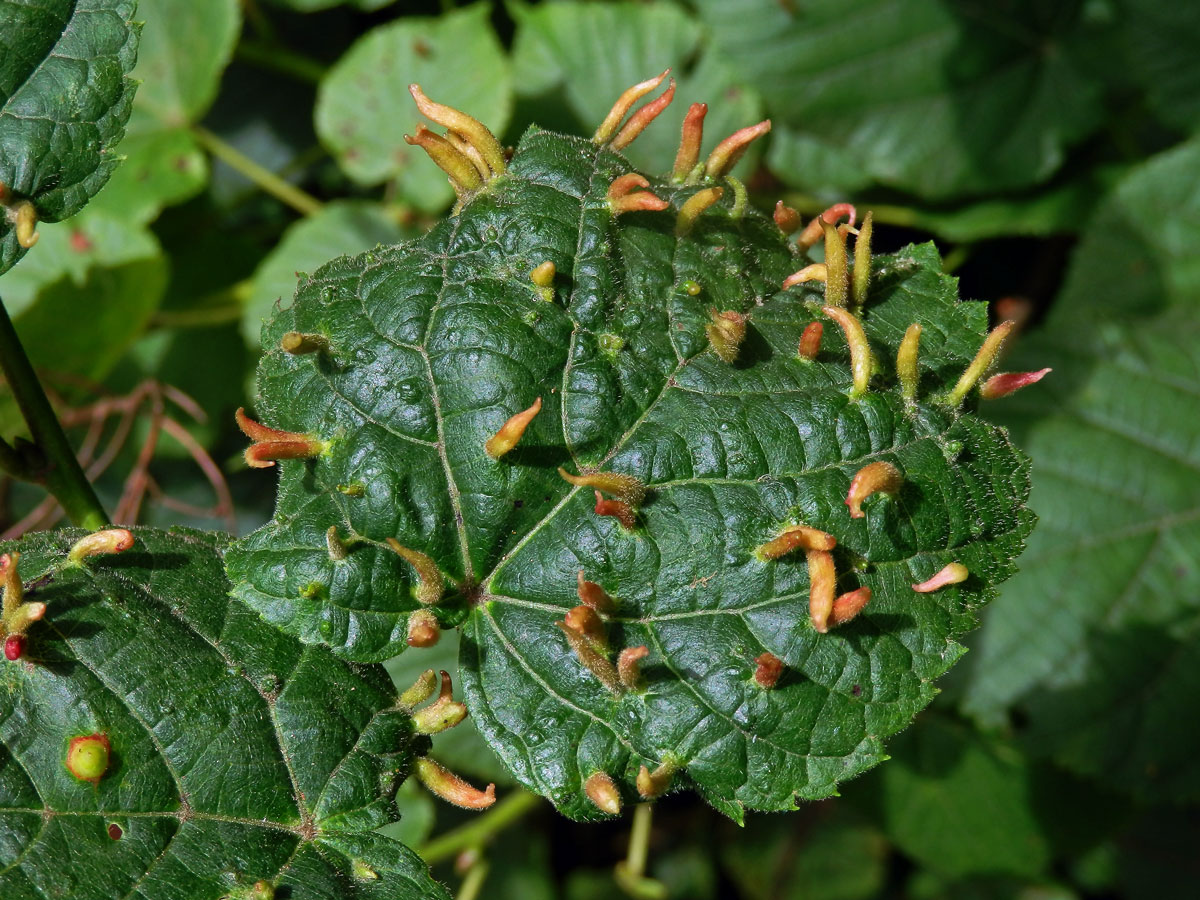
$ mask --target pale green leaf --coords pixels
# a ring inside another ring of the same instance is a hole
[[[507,124],[512,110],[512,76],[508,60],[490,23],[491,4],[478,3],[436,18],[404,17],[374,29],[358,40],[321,81],[314,120],[318,135],[350,178],[367,186],[393,179],[402,198],[425,210],[435,211],[445,208],[454,197],[444,174],[430,161],[422,149],[405,144],[402,136],[414,133],[420,119],[408,97],[408,84],[419,83],[433,101],[469,112],[499,135]]]

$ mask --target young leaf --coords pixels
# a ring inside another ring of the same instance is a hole
[[[372,831],[394,818],[393,792],[424,744],[381,668],[348,666],[320,647],[305,646],[262,623],[254,613],[227,597],[220,556],[223,538],[202,532],[137,529],[134,546],[118,556],[94,556],[70,566],[66,553],[83,532],[38,534],[1,549],[20,552],[19,574],[25,585],[24,600],[46,603],[44,618],[28,627],[25,658],[0,666],[0,895],[13,900],[67,894],[78,898],[183,897],[206,900],[243,895],[260,879],[294,900],[356,897],[354,873],[373,872],[373,896],[395,900],[443,900],[447,897],[412,851]],[[107,759],[69,757],[86,784],[68,770],[69,744],[81,736],[108,747]]]
[[[275,518],[231,548],[227,560],[237,595],[282,629],[351,659],[380,661],[404,649],[412,612],[463,628],[460,671],[477,728],[519,779],[576,818],[600,817],[583,786],[598,771],[610,776],[627,799],[691,785],[725,813],[793,807],[797,798],[817,798],[883,759],[882,743],[933,698],[933,682],[962,652],[956,640],[1011,567],[1033,520],[1025,508],[1026,462],[1000,432],[944,398],[982,344],[987,316],[982,304],[961,304],[932,247],[911,247],[877,260],[854,351],[870,381],[855,392],[845,339],[831,318],[817,360],[797,359],[797,341],[825,304],[821,284],[781,291],[784,279],[803,264],[771,219],[726,197],[704,211],[685,235],[675,227],[679,210],[699,188],[638,175],[608,147],[531,128],[503,173],[464,198],[461,210],[418,241],[322,266],[265,328],[256,418],[280,432],[256,431],[256,461],[276,448],[282,476]],[[851,518],[845,499],[855,473],[874,461],[888,461],[904,475],[901,487],[863,500],[863,518]],[[909,324],[925,324],[917,399],[901,397],[891,361]],[[796,524],[824,533],[814,587],[805,553],[761,554],[755,551]],[[486,452],[488,440],[539,396],[543,403],[513,447],[496,460]],[[736,356],[718,357],[711,345],[714,316],[742,323]],[[911,589],[951,562],[967,566],[968,580],[929,594]],[[297,356],[275,348],[287,332],[323,334],[329,350]],[[610,187],[642,182],[654,202],[616,211]],[[867,607],[840,626],[836,599],[863,587],[873,592]],[[764,652],[783,661],[780,676],[765,687],[754,676]],[[830,610],[813,626],[809,607],[827,591]],[[528,274],[549,260],[556,269],[548,287]],[[330,553],[325,536],[335,525],[346,550]],[[596,609],[597,585],[616,607]],[[293,443],[308,458],[286,458]]]
[[[76,213],[105,184],[119,160],[114,151],[129,117],[135,84],[128,76],[137,54],[137,28],[131,23],[135,0],[55,0],[38,4],[3,4],[0,8],[0,32],[3,36],[4,73],[0,86],[0,190],[0,274],[10,268],[24,251],[17,228],[7,214],[23,202],[31,203],[37,221],[57,221]]]

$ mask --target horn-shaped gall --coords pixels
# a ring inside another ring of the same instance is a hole
[[[669,208],[669,203],[647,190],[634,190],[638,188],[647,189],[650,185],[645,177],[637,173],[629,173],[615,178],[609,188],[607,194],[610,209],[614,216],[636,211],[659,211]]]
[[[697,169],[703,136],[703,124],[708,108],[705,103],[692,103],[685,117],[682,126],[680,143],[672,170],[672,180],[676,183],[685,183]]]
[[[729,174],[753,141],[771,131],[771,123],[769,119],[754,125],[740,129],[719,143],[710,154],[705,163],[705,176],[716,179],[722,178]]]
[[[918,365],[919,349],[922,327],[919,323],[913,323],[907,329],[898,349],[897,356],[897,377],[900,384],[902,397],[910,403],[915,401],[919,383],[919,370]]]
[[[453,685],[449,675],[444,669],[441,673],[441,689],[437,700],[428,706],[412,714],[413,727],[417,733],[429,735],[440,733],[456,726],[464,720],[468,711],[464,703],[453,701]]]
[[[814,263],[806,266],[787,277],[782,284],[781,289],[786,290],[791,287],[813,281],[826,282],[828,275],[826,263]]]
[[[932,593],[944,587],[963,582],[969,577],[970,573],[966,566],[958,562],[953,562],[948,564],[924,582],[911,585],[914,591],[920,593]]]
[[[806,250],[822,239],[824,232],[824,224],[836,224],[838,220],[844,216],[848,219],[849,226],[853,227],[856,221],[857,212],[855,207],[848,203],[840,203],[832,206],[823,211],[819,216],[810,221],[797,239],[797,244],[802,250]]]
[[[862,502],[875,493],[896,494],[903,484],[903,476],[897,467],[887,461],[877,461],[864,466],[856,472],[851,482],[845,501],[849,509],[851,518],[863,518],[865,514],[861,507]]]
[[[588,799],[599,809],[606,814],[615,816],[620,814],[622,805],[620,793],[614,781],[608,774],[602,771],[597,771],[588,777],[584,784],[584,792]]]
[[[825,306],[822,311],[839,325],[843,332],[850,352],[852,381],[851,398],[858,398],[867,392],[871,376],[872,365],[870,348],[861,321],[846,309],[834,306]]]
[[[706,334],[713,350],[722,361],[732,364],[737,360],[741,345],[746,336],[748,316],[735,311],[718,311],[714,309],[710,311],[710,323],[705,326]]]
[[[693,228],[701,214],[720,200],[724,192],[721,187],[709,187],[701,190],[691,196],[680,208],[677,214],[675,226],[675,233],[677,237],[686,236]]]
[[[608,145],[614,150],[622,150],[634,141],[657,116],[672,102],[676,89],[675,80],[671,79],[665,92],[657,98],[646,103],[635,112],[611,141]]]
[[[135,536],[128,530],[121,527],[94,532],[77,541],[67,553],[68,564],[74,566],[81,565],[85,559],[91,556],[120,553],[132,548]]]
[[[617,669],[607,656],[607,636],[603,634],[603,624],[593,610],[584,606],[578,606],[569,611],[564,619],[556,623],[565,636],[569,646],[581,663],[615,696],[620,696],[624,691]],[[602,642],[593,638],[598,626],[601,633]]]
[[[420,782],[432,793],[444,800],[461,808],[473,810],[486,809],[495,803],[495,785],[490,783],[484,791],[480,791],[435,761],[427,757],[420,757],[415,762],[415,772]]]
[[[668,759],[661,763],[655,770],[650,771],[646,765],[641,766],[636,781],[636,785],[639,795],[644,799],[653,799],[660,796],[668,790],[679,767],[675,761]]]
[[[849,293],[849,277],[848,260],[845,237],[839,229],[821,219],[825,240],[825,261],[826,268],[825,291],[825,306],[838,307],[845,307]]]
[[[584,605],[604,614],[610,614],[615,611],[615,604],[612,599],[599,584],[584,579],[584,570],[579,568],[577,578],[577,592],[580,602]]]
[[[18,570],[20,553],[0,554],[0,585],[4,594],[0,603],[0,634],[4,639],[5,658],[9,661],[16,661],[22,658],[27,644],[26,631],[33,623],[42,619],[46,611],[46,604],[38,601],[25,601],[24,588]]]
[[[636,509],[641,506],[646,494],[646,486],[636,477],[621,473],[600,471],[590,468],[583,469],[579,475],[572,475],[560,466],[557,471],[563,479],[577,487],[589,487],[610,495]]]
[[[829,551],[811,550],[806,553],[810,587],[809,611],[811,622],[818,633],[826,633],[829,629],[829,624],[834,605],[836,589],[836,572],[832,555]]]
[[[433,605],[439,601],[444,591],[444,579],[440,570],[432,558],[426,554],[401,545],[396,539],[388,537],[385,541],[393,551],[411,565],[418,575],[418,582],[414,594],[419,603],[423,605]]]
[[[407,636],[406,641],[408,646],[416,648],[427,648],[436,645],[440,639],[441,633],[440,625],[434,613],[426,608],[413,610],[409,615],[407,625]]]
[[[764,652],[755,659],[756,669],[754,675],[754,681],[761,687],[768,690],[775,687],[785,667],[783,661],[778,657],[768,652]]]
[[[606,499],[599,491],[595,491],[595,504],[594,511],[596,515],[616,518],[622,527],[627,531],[632,531],[636,529],[637,523],[636,513],[630,505],[620,500]]]
[[[613,105],[592,138],[593,143],[598,145],[606,143],[616,134],[620,125],[629,111],[638,100],[658,87],[670,72],[669,67],[656,77],[636,84],[625,90]]]
[[[786,528],[775,538],[757,547],[754,552],[756,557],[763,561],[774,560],[797,550],[820,550],[825,551],[832,550],[837,544],[834,536],[821,530],[802,525],[794,525]]]
[[[542,409],[542,400],[539,395],[530,407],[510,417],[506,422],[485,444],[485,451],[492,459],[497,460],[510,451],[517,445],[529,424]]]
[[[869,587],[864,586],[839,596],[834,600],[828,621],[829,627],[837,627],[847,623],[856,617],[868,604],[873,593]]]
[[[478,120],[454,108],[437,103],[427,98],[418,84],[410,84],[409,90],[420,112],[432,121],[450,130],[475,147],[494,174],[500,174],[506,170],[506,161],[503,148],[492,132]]]
[[[437,688],[437,674],[432,668],[421,673],[410,687],[400,694],[399,701],[400,705],[408,709],[412,709],[429,699]]]
[[[813,322],[805,327],[798,344],[798,356],[803,359],[810,360],[815,360],[819,354],[821,341],[823,334],[823,324],[819,322]]]
[[[315,333],[304,333],[290,330],[281,337],[280,348],[290,355],[303,355],[321,352],[327,352],[330,346],[328,338],[323,335]]]
[[[618,656],[618,677],[623,687],[628,691],[639,692],[643,688],[640,670],[640,661],[649,655],[648,648],[643,645],[622,650]]]
[[[279,460],[315,458],[326,450],[328,443],[309,434],[289,432],[265,426],[248,417],[244,409],[239,407],[235,414],[235,420],[240,430],[254,442],[245,450],[245,461],[251,468],[270,468]]]
[[[956,407],[961,403],[969,392],[992,365],[998,356],[1006,339],[1015,326],[1015,321],[1009,320],[996,326],[988,335],[974,358],[960,377],[954,388],[946,396],[943,401],[947,406]]]
[[[1035,371],[1012,373],[1001,373],[988,378],[980,387],[980,395],[985,399],[997,399],[1009,396],[1019,390],[1023,388],[1038,382],[1053,370],[1050,367]]]
[[[423,126],[419,126],[416,135],[404,135],[405,143],[421,147],[435,164],[447,175],[457,196],[461,197],[481,187],[484,182],[477,169],[470,159],[445,138],[436,134]]]
[[[38,243],[40,235],[36,230],[38,215],[35,207],[29,200],[21,200],[10,206],[7,211],[7,217],[14,228],[18,244],[24,249],[28,250]]]
[[[783,201],[779,199],[774,209],[773,218],[777,226],[785,237],[790,235],[800,228],[801,222],[801,217],[798,211],[785,205]]]
[[[868,292],[871,274],[871,243],[873,228],[873,212],[868,212],[865,217],[856,237],[854,251],[854,266],[851,287],[851,302],[854,309],[860,311],[864,306]]]

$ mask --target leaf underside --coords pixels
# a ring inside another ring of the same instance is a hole
[[[44,0],[35,5],[14,0],[0,0],[0,183],[8,187],[13,201],[30,200],[42,221],[58,221],[79,211],[105,184],[120,158],[112,151],[124,133],[133,100],[134,83],[127,77],[135,62],[138,30],[131,22],[136,0]],[[14,227],[0,209],[0,273],[10,268],[24,252],[18,243]]]
[[[414,570],[382,543],[389,537],[434,558],[450,587],[435,611],[444,626],[462,625],[461,674],[478,728],[519,779],[577,819],[600,816],[580,790],[594,771],[608,772],[631,801],[638,768],[671,760],[682,767],[675,786],[693,786],[723,812],[740,819],[743,808],[777,810],[834,792],[837,783],[883,760],[882,739],[904,727],[935,693],[932,683],[962,652],[954,638],[974,624],[974,611],[1009,574],[1029,528],[1026,462],[1001,430],[941,405],[901,401],[890,362],[907,325],[922,322],[922,398],[945,389],[977,351],[987,321],[984,305],[961,303],[930,245],[877,258],[864,322],[878,360],[875,391],[852,401],[845,340],[830,320],[817,361],[796,358],[799,333],[820,316],[820,290],[778,291],[784,277],[804,264],[766,217],[732,212],[730,190],[684,238],[674,236],[674,212],[697,188],[651,184],[672,210],[612,217],[605,191],[631,165],[607,149],[533,128],[518,147],[508,171],[419,241],[329,263],[301,286],[294,304],[265,326],[257,412],[264,423],[331,442],[319,459],[283,462],[275,519],[231,548],[227,559],[236,594],[276,626],[347,658],[377,662],[404,650],[408,616],[416,607]],[[835,534],[839,591],[870,585],[875,597],[862,617],[821,636],[808,624],[808,577],[803,554],[763,563],[752,552],[788,524],[800,522]],[[579,569],[618,601],[608,625],[612,650],[646,645],[645,689],[614,697],[572,653],[556,623],[574,605]],[[592,492],[562,481],[555,467],[577,472],[587,465],[634,475],[651,487],[634,533],[594,514]],[[906,473],[900,494],[868,499],[865,519],[851,520],[843,500],[858,467],[886,459]],[[710,308],[749,313],[749,332],[735,365],[724,363],[708,349]],[[544,405],[515,450],[495,462],[483,445],[506,420],[541,396]],[[969,566],[970,580],[932,595],[910,588],[953,560]],[[293,358],[277,348],[289,330],[327,335],[331,351]],[[754,683],[755,658],[768,650],[788,666],[773,691]],[[527,273],[547,259],[558,268],[552,303],[542,299]],[[346,559],[333,561],[325,546],[330,525],[352,546]]]
[[[36,535],[2,550],[18,550],[28,598],[47,603],[46,617],[30,629],[26,660],[0,664],[0,893],[6,900],[160,898],[219,900],[264,879],[293,899],[361,897],[432,900],[446,896],[411,850],[372,831],[394,817],[393,788],[406,773],[418,738],[383,669],[346,664],[321,647],[303,645],[266,624],[238,601],[229,599],[219,551],[225,539],[207,532],[138,530],[134,547],[120,556],[93,558],[79,568],[62,565],[77,531]],[[63,764],[71,737],[107,734],[113,759],[98,785],[77,781]]]

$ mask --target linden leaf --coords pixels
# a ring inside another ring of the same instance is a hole
[[[306,646],[268,626],[236,600],[229,600],[220,555],[223,538],[203,532],[137,529],[134,546],[118,556],[94,556],[68,566],[65,553],[83,533],[76,530],[36,535],[0,549],[19,552],[26,601],[46,603],[45,617],[28,628],[24,659],[0,664],[0,895],[9,900],[64,896],[86,900],[128,897],[209,900],[239,895],[262,879],[293,900],[362,897],[353,880],[371,872],[372,896],[394,900],[443,900],[448,896],[411,851],[373,831],[395,817],[393,794],[416,754],[428,749],[382,668],[347,665],[321,647]],[[76,780],[64,764],[72,738],[102,734],[111,752],[95,784]]]
[[[0,122],[0,192],[6,208],[0,209],[0,273],[8,270],[24,252],[15,223],[4,212],[15,216],[21,203],[31,203],[38,221],[55,222],[76,213],[104,186],[118,161],[113,149],[123,135],[133,99],[134,83],[128,76],[137,53],[137,28],[131,24],[135,0],[48,0],[35,4],[0,1]]]
[[[961,303],[932,246],[875,258],[854,368],[817,283],[781,291],[783,279],[806,263],[765,215],[739,207],[733,189],[683,229],[679,210],[707,183],[693,188],[646,177],[653,202],[620,193],[632,166],[604,145],[531,128],[506,169],[464,199],[459,211],[417,241],[328,263],[301,285],[294,303],[266,324],[255,421],[243,420],[255,466],[279,459],[280,489],[274,520],[234,545],[226,558],[237,596],[285,631],[350,659],[380,661],[431,637],[430,621],[462,628],[460,671],[476,727],[517,778],[577,819],[602,816],[585,783],[611,808],[615,801],[604,779],[629,803],[643,790],[693,786],[726,814],[792,808],[797,798],[817,798],[884,758],[883,743],[934,697],[933,683],[963,651],[956,640],[1012,568],[1034,518],[1024,507],[1027,463],[1002,432],[942,399],[984,342],[984,305]],[[756,550],[796,523],[829,532],[837,594],[870,587],[871,602],[856,619],[822,635],[810,621],[810,579],[803,552],[769,560]],[[899,467],[904,484],[864,500],[862,518],[852,518],[845,497],[856,471],[877,460]],[[914,403],[901,396],[892,360],[912,323],[924,326]],[[969,579],[931,594],[912,589],[953,561],[969,569]],[[819,319],[826,335],[815,361],[797,357],[799,336]],[[487,442],[521,412],[517,444],[494,460]],[[306,336],[310,352],[284,352],[279,342],[290,332]],[[852,388],[872,354],[877,361],[870,391]],[[777,658],[770,686],[755,678],[763,654]]]

